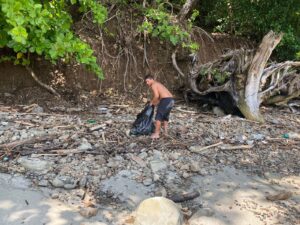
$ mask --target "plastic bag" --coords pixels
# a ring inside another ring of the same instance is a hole
[[[148,135],[153,133],[155,128],[153,121],[154,110],[154,106],[150,106],[150,104],[147,104],[143,110],[138,114],[136,119],[134,122],[130,131],[130,135]]]

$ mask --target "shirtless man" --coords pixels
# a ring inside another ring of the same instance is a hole
[[[151,87],[153,94],[153,99],[150,101],[150,105],[157,106],[157,112],[155,118],[155,131],[151,136],[151,138],[155,139],[159,138],[160,134],[161,124],[163,124],[164,131],[165,135],[167,135],[168,123],[169,119],[169,115],[173,106],[174,106],[174,99],[172,95],[168,89],[163,85],[159,82],[155,80],[154,79],[151,75],[147,75],[144,80],[149,87]]]

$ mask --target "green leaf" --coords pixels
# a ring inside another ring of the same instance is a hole
[[[18,27],[13,28],[9,33],[16,42],[24,44],[26,43],[26,40],[28,36],[28,34],[25,28],[21,26],[16,26]]]

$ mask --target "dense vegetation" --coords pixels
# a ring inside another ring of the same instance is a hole
[[[277,49],[275,50],[277,59],[282,60],[300,58],[300,1],[296,0],[271,0],[212,0],[208,1],[200,1],[199,8],[202,14],[201,21],[199,21],[199,25],[211,28],[213,30],[219,32],[225,32],[230,34],[244,36],[256,41],[260,42],[262,38],[269,30],[273,30],[276,32],[283,32],[284,34],[283,39]]]
[[[111,1],[79,0],[46,0],[42,1],[32,0],[0,0],[0,50],[4,48],[13,50],[14,54],[3,56],[0,60],[13,60],[17,64],[30,65],[30,54],[39,54],[54,63],[60,60],[67,63],[74,61],[83,64],[101,78],[103,74],[90,46],[74,34],[72,27],[74,14],[81,17],[86,13],[92,13],[95,22],[105,30],[106,20],[109,16],[107,9],[113,5],[125,9],[131,8],[138,12],[142,20],[136,30],[142,34],[157,37],[176,46],[181,46],[195,52],[199,47],[192,39],[190,31],[196,23],[204,29],[210,29],[231,34],[245,36],[253,40],[259,41],[270,29],[285,33],[281,45],[277,51],[277,59],[294,59],[300,56],[300,24],[299,20],[300,9],[298,0],[289,0],[285,1],[277,0],[272,1],[266,0],[210,0],[198,1],[193,7],[184,21],[179,20],[176,16],[187,1],[179,0],[162,1],[164,0],[144,1],[119,0]]]

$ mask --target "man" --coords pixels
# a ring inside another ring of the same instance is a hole
[[[161,124],[163,124],[164,132],[165,135],[167,135],[168,123],[169,119],[169,115],[174,105],[174,99],[172,95],[168,89],[163,85],[159,82],[155,80],[154,79],[151,75],[147,75],[144,80],[149,87],[151,87],[153,94],[153,98],[150,102],[150,105],[157,106],[157,112],[155,118],[155,131],[151,136],[151,138],[155,139],[159,138],[160,134]]]

